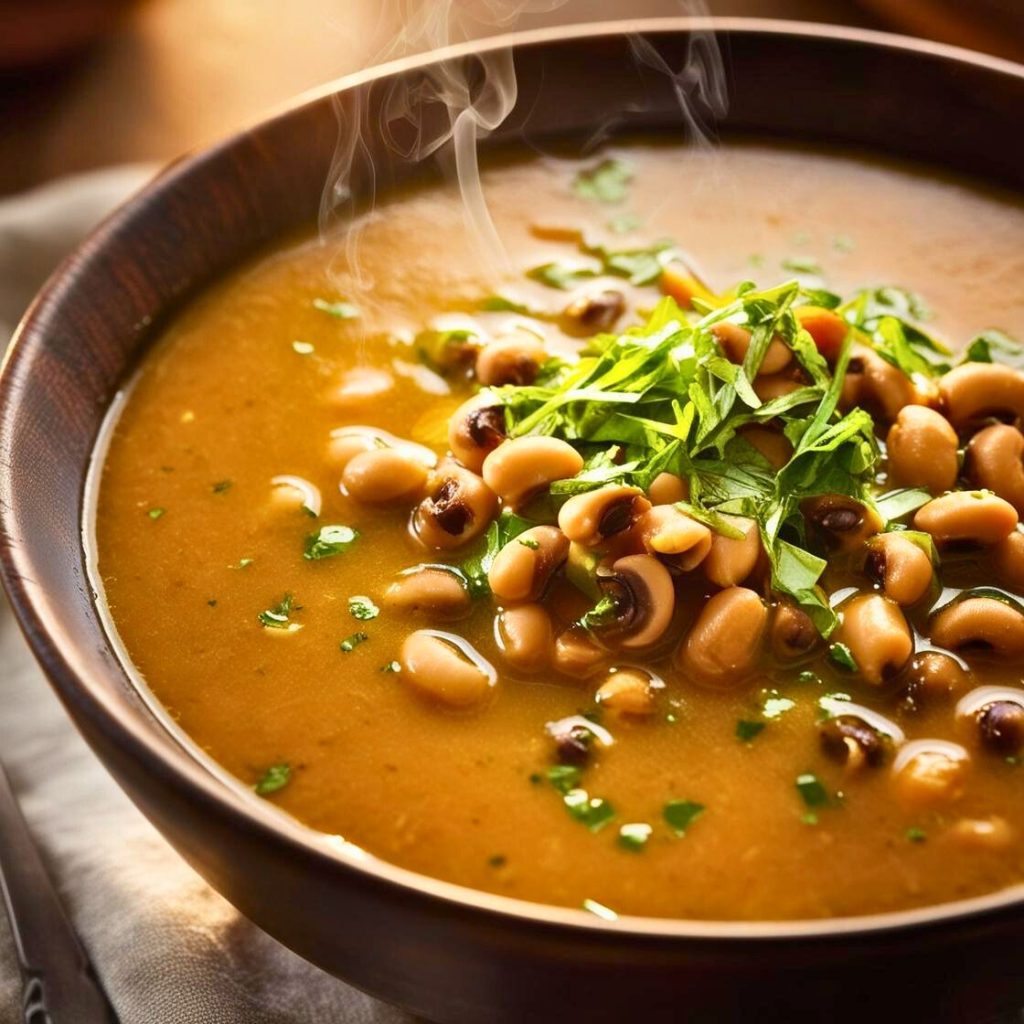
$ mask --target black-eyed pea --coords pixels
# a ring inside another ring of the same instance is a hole
[[[840,624],[833,635],[835,642],[844,644],[852,654],[861,677],[871,685],[881,685],[898,674],[910,659],[914,645],[910,629],[899,605],[878,593],[856,594],[840,606]]]
[[[751,426],[740,430],[740,436],[754,447],[769,463],[774,469],[779,470],[789,462],[794,450],[792,444],[781,431],[762,426]]]
[[[458,573],[439,566],[417,566],[404,572],[388,587],[383,596],[384,605],[394,610],[428,616],[433,619],[454,620],[462,617],[468,613],[472,603],[464,578]]]
[[[859,715],[841,715],[821,721],[818,726],[819,741],[822,751],[828,758],[845,767],[848,772],[857,772],[866,767],[876,768],[883,764],[891,748],[891,739]]]
[[[807,522],[817,529],[828,547],[839,552],[849,552],[858,548],[869,538],[880,532],[883,524],[881,518],[873,508],[845,495],[831,494],[808,499],[801,503],[801,510]]]
[[[915,705],[927,705],[950,700],[958,697],[969,689],[972,683],[972,676],[969,669],[965,668],[951,655],[937,651],[928,651],[916,656],[908,670],[908,695]]]
[[[944,839],[962,848],[974,851],[1002,852],[1011,847],[1016,839],[1015,830],[1005,818],[993,815],[985,818],[961,818],[950,826],[943,835]]]
[[[775,608],[772,618],[770,632],[770,641],[772,652],[779,661],[793,661],[805,656],[821,643],[821,635],[810,618],[804,611],[788,601],[781,601]]]
[[[671,622],[675,605],[675,593],[672,578],[665,566],[654,556],[647,554],[636,554],[618,558],[608,570],[598,571],[597,582],[603,593],[613,598],[615,605],[615,619],[601,627],[601,638],[612,642],[621,649],[632,650],[647,648],[659,641]]]
[[[510,505],[515,507],[541,489],[556,481],[573,477],[583,468],[584,459],[568,442],[550,436],[526,436],[505,441],[486,456],[482,469],[483,477],[488,486]]]
[[[560,317],[560,325],[565,332],[576,337],[588,337],[595,334],[609,331],[626,310],[625,296],[619,291],[612,289],[605,289],[598,291],[589,291],[571,301]]]
[[[655,505],[645,512],[637,522],[637,532],[645,549],[651,553],[669,558],[673,565],[686,572],[699,565],[710,551],[712,543],[712,533],[710,529],[689,516],[673,505]]]
[[[342,484],[346,493],[354,499],[363,503],[380,504],[412,500],[421,495],[427,482],[429,470],[423,463],[406,452],[395,448],[377,448],[356,455],[348,462],[342,474]]]
[[[1024,534],[1018,528],[991,548],[990,553],[993,567],[1001,581],[1014,590],[1019,592],[1024,591]]]
[[[968,445],[966,464],[970,478],[977,486],[990,490],[1013,505],[1018,514],[1024,513],[1024,435],[1017,427],[1004,424],[995,424],[976,433]]]
[[[802,328],[808,332],[821,355],[833,364],[839,355],[851,326],[837,313],[829,309],[816,306],[804,306],[796,309],[795,314]]]
[[[400,658],[402,669],[399,678],[420,694],[443,705],[455,708],[467,708],[481,704],[488,698],[497,678],[494,668],[463,639],[434,630],[416,630],[403,641]]]
[[[1014,605],[995,598],[976,596],[954,601],[933,614],[930,621],[930,637],[933,643],[953,651],[974,650],[992,651],[1005,657],[1017,657],[1024,653],[1024,614]]]
[[[958,442],[957,434],[945,417],[931,408],[919,405],[907,405],[900,410],[886,438],[889,478],[894,486],[923,488],[936,495],[954,488],[959,471]]]
[[[741,537],[731,537],[719,532],[713,532],[710,548],[701,565],[702,570],[710,581],[723,588],[730,587],[743,582],[750,576],[757,564],[762,550],[758,524],[753,519],[723,514],[722,518],[728,526],[740,533]]]
[[[608,539],[632,528],[638,518],[651,508],[651,504],[638,487],[622,485],[607,485],[597,489],[573,496],[567,500],[559,511],[558,522],[560,529],[569,540],[585,547],[597,547],[603,545]]]
[[[914,519],[914,527],[930,534],[938,545],[967,542],[983,546],[993,545],[1003,540],[1016,529],[1018,518],[1016,510],[1010,503],[988,491],[956,491],[934,499],[917,510]]]
[[[899,369],[872,350],[858,345],[848,363],[843,392],[843,405],[862,405],[886,421],[894,421],[902,408],[915,403],[919,397],[911,380]]]
[[[498,510],[497,497],[481,478],[467,469],[449,461],[441,465],[431,473],[426,482],[426,495],[417,507],[413,516],[413,525],[417,536],[426,545],[441,549],[452,549],[473,540],[485,531]]]
[[[489,587],[497,599],[504,601],[536,601],[542,596],[554,572],[565,562],[569,549],[569,542],[562,532],[554,526],[541,525],[528,529],[505,544],[495,557],[488,572]]]
[[[737,365],[743,363],[751,342],[751,332],[742,326],[727,322],[721,322],[711,327],[711,332],[716,338],[726,358]],[[774,336],[767,346],[756,376],[777,374],[792,362],[792,352],[781,338]]]
[[[1008,686],[991,685],[978,687],[964,695],[957,704],[956,713],[957,720],[975,744],[989,753],[1004,757],[1017,757],[1024,748],[1024,690]]]
[[[650,716],[656,709],[656,692],[663,686],[661,682],[643,669],[628,666],[612,670],[600,685],[595,694],[595,701],[601,708],[606,708],[619,715],[641,717]]]
[[[542,605],[531,603],[503,609],[497,619],[497,634],[499,645],[506,662],[514,668],[526,672],[536,672],[548,666],[554,653],[554,637],[550,617]]]
[[[480,392],[461,405],[450,418],[448,429],[448,443],[454,457],[467,468],[476,473],[480,473],[485,459],[489,453],[495,450],[506,438],[505,409],[490,392]]]
[[[922,599],[930,590],[935,577],[931,557],[918,545],[898,532],[877,534],[867,542],[868,553],[865,562],[865,571],[873,579],[881,584],[884,594],[901,606],[910,606]]]
[[[394,448],[424,464],[429,469],[437,464],[437,456],[432,450],[422,445],[395,436],[378,428],[362,426],[346,426],[331,431],[328,454],[329,461],[338,471],[342,471],[356,455],[384,448]]]
[[[553,666],[561,673],[573,679],[584,679],[593,676],[606,667],[610,657],[607,651],[596,643],[585,629],[575,626],[562,632],[556,639]]]
[[[939,380],[939,390],[946,414],[955,428],[959,429],[988,416],[1010,415],[1014,419],[1024,418],[1024,375],[1017,369],[997,363],[970,362],[954,368]]]
[[[758,376],[753,383],[753,389],[758,398],[763,402],[768,402],[796,391],[804,385],[788,371],[775,374],[766,374]]]
[[[947,808],[961,798],[965,792],[970,763],[969,753],[958,744],[942,740],[925,739],[908,742],[898,753],[893,763],[892,778],[897,799],[905,808],[915,810],[941,810]]]
[[[648,488],[648,497],[653,505],[670,505],[680,501],[686,501],[689,497],[689,486],[687,481],[678,475],[666,471],[656,476]]]
[[[738,687],[756,667],[761,654],[768,617],[767,609],[756,592],[742,587],[731,587],[713,595],[702,609],[677,655],[676,666],[682,675],[716,688]]]
[[[477,356],[475,370],[478,381],[484,386],[527,385],[534,383],[541,366],[548,358],[543,342],[531,332],[521,329],[498,338],[481,349]]]

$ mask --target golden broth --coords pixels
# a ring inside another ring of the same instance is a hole
[[[361,225],[358,278],[344,261],[339,240],[300,239],[254,261],[191,303],[170,325],[143,365],[114,430],[101,482],[96,529],[99,571],[117,631],[149,687],[196,743],[243,781],[255,784],[271,764],[290,764],[290,782],[267,798],[303,821],[413,870],[504,895],[575,906],[592,899],[620,913],[728,919],[807,918],[900,909],[987,892],[1024,879],[1024,768],[975,751],[964,797],[943,811],[909,810],[895,799],[889,768],[850,778],[821,754],[815,732],[819,696],[837,688],[898,721],[908,737],[940,737],[966,743],[949,705],[901,713],[892,698],[838,675],[803,682],[792,668],[731,692],[704,691],[658,666],[668,683],[655,720],[602,720],[617,742],[585,774],[586,789],[615,807],[615,822],[595,833],[573,819],[544,775],[553,757],[545,723],[591,709],[593,684],[548,674],[522,679],[501,670],[489,600],[453,628],[499,668],[501,678],[487,707],[459,714],[429,705],[389,670],[414,620],[385,610],[369,621],[352,618],[348,597],[379,599],[397,571],[432,558],[408,532],[409,503],[381,508],[357,505],[338,491],[339,471],[327,458],[330,430],[349,423],[376,426],[444,451],[444,419],[469,392],[424,372],[407,340],[441,314],[473,310],[496,292],[550,305],[553,292],[521,277],[526,268],[575,255],[571,245],[537,238],[530,225],[579,227],[622,248],[670,235],[695,257],[713,287],[752,277],[766,286],[816,262],[833,291],[891,283],[919,291],[936,312],[930,326],[958,346],[990,325],[1024,337],[1024,211],[1016,201],[960,182],[849,156],[737,144],[699,155],[659,144],[623,149],[636,169],[628,200],[614,207],[583,200],[568,188],[578,164],[549,158],[495,165],[485,172],[485,189],[512,268],[499,275],[471,244],[455,191],[433,187],[389,197]],[[300,475],[321,489],[323,522],[358,528],[359,540],[340,557],[306,562],[301,553],[315,522],[269,483],[278,474]],[[997,816],[1008,826],[1003,844],[963,842],[955,823]],[[662,819],[667,800],[696,800],[707,808],[681,838]],[[834,797],[810,819],[794,779],[814,772]],[[263,629],[256,617],[293,593],[297,632]],[[650,823],[652,837],[638,853],[617,842],[618,828],[627,823]],[[1020,666],[978,663],[978,681],[1021,684]],[[363,316],[345,321],[312,306],[316,298],[355,302]],[[772,718],[762,717],[763,688],[774,688],[793,705]],[[606,222],[628,211],[640,222],[632,234],[610,234]],[[764,729],[748,744],[735,736],[738,719],[763,721]],[[358,631],[369,637],[346,654],[338,644]],[[649,308],[654,293],[626,290],[634,301]],[[480,316],[492,330],[508,313]]]

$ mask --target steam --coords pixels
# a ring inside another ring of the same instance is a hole
[[[478,142],[504,122],[517,103],[518,90],[511,52],[499,50],[421,68],[413,78],[375,83],[369,96],[354,91],[334,98],[339,128],[338,142],[328,182],[321,200],[319,223],[322,238],[327,238],[339,223],[351,225],[345,233],[345,263],[361,291],[373,286],[359,260],[360,221],[352,221],[356,212],[373,208],[378,176],[367,139],[378,137],[399,160],[417,164],[433,155],[458,184],[468,235],[474,241],[483,260],[498,272],[507,269],[507,258],[484,197],[478,159]],[[552,24],[550,16],[569,5],[584,11],[591,6],[570,0],[382,0],[381,31],[403,26],[369,63],[376,64],[516,29],[525,15]],[[724,69],[715,38],[707,29],[692,33],[682,67],[672,68],[651,42],[638,34],[628,37],[634,61],[667,76],[676,98],[687,140],[705,148],[713,144],[715,120],[724,114],[727,104]],[[678,14],[707,15],[704,0],[677,0]],[[589,141],[594,145],[619,121],[624,111],[610,111],[603,130]],[[631,5],[630,17],[643,14]]]

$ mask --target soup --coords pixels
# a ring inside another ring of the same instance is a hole
[[[358,245],[303,237],[257,259],[184,308],[147,356],[111,428],[96,511],[96,563],[113,623],[145,683],[196,745],[262,796],[302,821],[399,865],[472,887],[596,912],[721,919],[811,918],[903,909],[992,891],[1023,880],[1024,570],[1021,353],[1011,336],[1024,334],[1024,211],[1013,198],[856,155],[734,144],[706,154],[639,142],[582,162],[547,157],[494,163],[483,180],[509,264],[498,271],[471,242],[455,192],[437,185],[394,195],[358,223]]]

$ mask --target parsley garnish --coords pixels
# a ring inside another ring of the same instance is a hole
[[[572,817],[593,832],[599,831],[611,821],[615,813],[611,804],[602,798],[591,797],[585,789],[572,789],[564,795],[563,800],[566,808]]]
[[[257,794],[263,796],[277,792],[289,783],[291,776],[291,766],[287,763],[280,763],[268,767],[264,774],[253,788]]]
[[[244,569],[253,563],[254,559],[250,557],[242,557],[236,565],[227,567],[231,569]]]
[[[258,614],[258,620],[264,628],[284,630],[292,632],[302,628],[300,624],[291,622],[290,617],[293,612],[298,610],[302,607],[295,604],[293,596],[290,592],[286,592],[279,603],[273,607]]]
[[[340,642],[340,650],[344,653],[348,653],[355,649],[355,647],[369,639],[368,634],[361,632],[357,632]]]
[[[227,492],[233,485],[233,481],[229,479],[225,479],[217,482],[212,485],[212,491],[216,494],[222,494]]]
[[[829,645],[829,659],[837,666],[845,671],[852,672],[858,671],[858,665],[856,659],[849,647],[845,644],[838,642]]]
[[[380,672],[391,674],[396,674],[401,672],[401,666],[400,662],[396,660],[392,660],[381,667]]]
[[[919,844],[925,842],[927,838],[926,832],[921,827],[911,827],[906,830],[905,835],[907,841],[915,844]]]
[[[166,509],[161,507],[153,507],[148,510],[148,517],[152,520],[157,520],[163,516],[166,512]]]
[[[539,550],[540,546],[538,541],[528,538],[520,538],[518,541],[519,544],[532,550]]]
[[[609,158],[602,161],[594,167],[580,171],[573,180],[573,189],[577,195],[583,198],[607,204],[617,203],[626,198],[629,183],[633,177],[632,167],[625,161],[615,158]]]
[[[487,862],[490,867],[497,869],[501,868],[507,865],[507,857],[500,854],[496,854],[489,857]]]
[[[312,303],[313,307],[337,319],[346,320],[358,318],[361,315],[359,310],[353,303],[342,301],[330,302],[321,298],[315,298]]]
[[[805,805],[809,808],[819,807],[829,802],[829,796],[825,787],[814,773],[803,773],[796,778],[795,785]]]
[[[354,618],[361,621],[367,621],[376,618],[379,614],[379,609],[370,598],[364,595],[355,595],[348,598],[348,606],[350,615]]]
[[[697,818],[701,816],[706,809],[705,805],[691,800],[672,800],[665,804],[663,811],[663,817],[677,837],[682,837]]]
[[[762,722],[741,719],[736,722],[735,734],[738,739],[743,742],[748,743],[763,731],[766,723]]]
[[[817,275],[821,275],[821,266],[817,261],[809,257],[792,257],[783,260],[781,265],[783,269],[799,274]]]
[[[646,845],[653,831],[652,827],[646,823],[629,823],[620,826],[618,837],[619,845],[632,852],[640,852]]]
[[[329,525],[323,527],[314,534],[310,534],[307,538],[303,557],[308,560],[318,560],[334,556],[346,552],[359,537],[359,532],[345,525]]]

